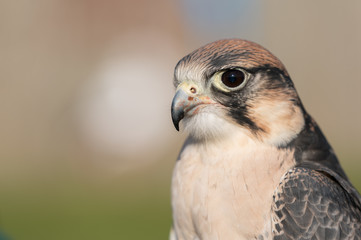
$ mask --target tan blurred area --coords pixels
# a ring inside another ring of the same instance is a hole
[[[58,0],[6,1],[0,1],[0,207],[0,229],[13,239],[139,239],[147,235],[149,240],[166,238],[171,223],[170,216],[169,189],[172,168],[185,135],[175,131],[170,120],[170,104],[173,93],[173,68],[179,59],[201,45],[221,38],[240,37],[260,43],[280,58],[287,68],[306,108],[320,125],[354,183],[360,190],[361,182],[357,172],[361,169],[361,107],[361,78],[358,71],[361,67],[361,1],[280,1],[264,2],[228,0],[221,4],[216,1],[165,1],[95,0],[62,1]]]
[[[181,28],[170,3],[166,1],[158,1],[159,6],[145,1],[140,5],[125,1],[36,1],[31,3],[26,1],[14,2],[2,2],[1,11],[2,20],[1,27],[1,77],[2,81],[1,96],[1,154],[4,158],[4,162],[24,161],[31,169],[32,161],[39,162],[41,169],[43,165],[50,167],[54,158],[64,161],[74,162],[80,157],[90,157],[87,153],[94,145],[88,146],[87,136],[82,131],[92,131],[81,127],[87,123],[80,114],[88,114],[95,118],[96,113],[88,113],[84,108],[95,108],[88,111],[97,111],[94,106],[89,106],[91,101],[101,104],[105,101],[103,108],[109,107],[105,96],[98,97],[95,91],[102,92],[98,95],[111,95],[111,88],[127,88],[132,93],[128,99],[119,98],[121,104],[139,107],[138,111],[148,110],[140,108],[142,101],[147,101],[142,95],[143,88],[137,85],[151,85],[155,77],[161,76],[160,85],[164,85],[163,92],[153,92],[153,98],[157,98],[160,93],[171,98],[172,86],[171,80],[173,68],[178,57],[182,54],[181,35],[177,29]],[[138,77],[143,72],[144,56],[146,60],[150,60],[148,65],[161,66],[162,73],[155,76],[144,74]],[[98,84],[99,78],[109,78],[107,75],[117,74],[120,84],[110,83]],[[123,119],[131,119],[136,112],[122,106],[125,110],[120,113],[120,107],[116,109]],[[122,67],[128,58],[134,72],[124,74]],[[107,66],[117,64],[120,72],[114,73],[112,67]],[[139,131],[143,127],[134,125],[133,132]],[[103,123],[90,123],[89,129]],[[145,118],[141,123],[152,128]],[[168,102],[157,108],[168,108]],[[121,156],[122,148],[116,153],[117,157]],[[124,79],[130,74],[134,74],[131,79]],[[90,133],[91,137],[96,137],[96,133]],[[165,11],[158,11],[160,5]],[[151,57],[155,59],[156,64],[152,63]],[[132,135],[130,131],[122,135]],[[36,166],[34,171],[42,171]],[[100,108],[99,114],[104,114]],[[97,97],[101,100],[93,100]],[[167,120],[159,120],[167,123]],[[106,153],[104,157],[109,157]]]

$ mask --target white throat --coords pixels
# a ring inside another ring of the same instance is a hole
[[[216,106],[211,105],[204,108],[202,108],[200,112],[190,117],[186,116],[182,121],[183,128],[189,135],[191,139],[202,142],[216,142],[234,137],[237,133],[239,139],[240,135],[246,138],[252,138],[252,134],[248,129],[244,128],[231,120],[228,116],[225,115],[224,110]]]

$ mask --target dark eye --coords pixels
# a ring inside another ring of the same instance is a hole
[[[246,77],[244,72],[243,72],[239,70],[226,70],[222,75],[221,80],[223,84],[230,88],[234,88],[239,86],[244,82]]]

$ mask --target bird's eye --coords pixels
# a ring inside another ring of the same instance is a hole
[[[221,80],[224,85],[230,88],[235,88],[239,86],[245,81],[246,77],[244,72],[239,70],[237,70],[231,69],[233,70],[228,70],[223,73],[221,77]]]
[[[247,72],[244,70],[240,68],[231,68],[233,69],[228,69],[219,71],[214,74],[211,78],[211,82],[213,86],[224,92],[229,92],[238,90],[244,87],[251,75]]]

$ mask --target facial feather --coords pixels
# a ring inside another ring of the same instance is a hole
[[[196,86],[199,94],[210,98],[220,104],[204,104],[196,114],[185,116],[183,123],[184,129],[195,139],[209,141],[225,136],[241,129],[245,135],[266,142],[275,146],[287,145],[302,129],[304,124],[303,108],[297,94],[285,68],[282,63],[267,50],[257,44],[250,42],[237,39],[233,40],[222,40],[205,46],[186,56],[177,64],[174,75],[174,84],[177,88],[182,82],[190,82]],[[224,92],[212,84],[212,77],[215,73],[228,68],[242,68],[250,74],[250,78],[244,87],[235,91]]]

